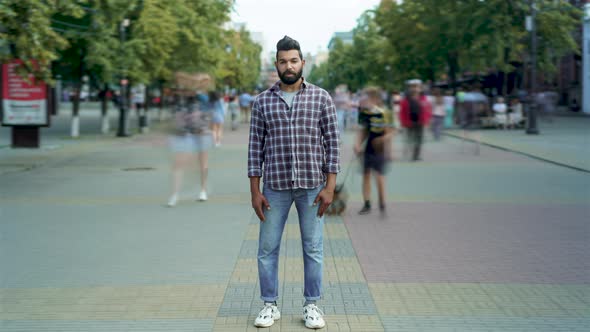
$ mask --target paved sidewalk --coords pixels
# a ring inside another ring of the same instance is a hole
[[[260,306],[256,254],[258,222],[252,213],[246,169],[246,127],[235,132],[227,131],[223,146],[210,152],[210,200],[204,203],[195,202],[197,176],[189,173],[180,204],[172,209],[164,207],[169,183],[169,156],[165,135],[155,132],[123,139],[97,136],[60,145],[56,149],[28,150],[0,149],[0,262],[3,267],[0,282],[0,331],[250,331]],[[325,220],[325,293],[320,305],[326,314],[327,331],[587,331],[590,324],[589,206],[590,180],[584,173],[484,146],[480,156],[461,153],[460,142],[450,137],[439,143],[426,143],[423,163],[395,162],[387,178],[389,217],[381,220],[376,214],[360,217],[355,213],[361,203],[360,182],[356,161],[345,187],[351,195],[346,215]],[[284,234],[280,262],[281,297],[278,304],[284,316],[269,331],[306,331],[301,320],[303,271],[298,223],[293,209]],[[343,162],[350,163],[353,132],[347,132],[343,149]],[[401,152],[401,139],[397,139],[396,156]]]
[[[508,130],[490,129],[476,131],[480,134],[482,143],[552,162],[583,170],[590,172],[590,116],[553,116],[550,121],[542,117],[538,124],[540,135],[527,135],[524,129]],[[455,137],[461,137],[463,133],[459,130],[450,130],[446,133]]]
[[[253,320],[261,305],[258,299],[256,269],[257,223],[249,206],[248,180],[245,175],[244,129],[237,133],[229,133],[223,147],[212,151],[210,158],[210,200],[205,203],[194,202],[197,187],[186,188],[179,206],[173,209],[163,207],[168,189],[168,159],[165,134],[153,134],[122,139],[110,137],[84,140],[52,150],[2,150],[0,169],[8,170],[0,174],[4,190],[0,195],[0,214],[3,236],[1,261],[5,268],[0,286],[2,331],[128,331],[132,330],[181,331],[222,331],[254,329]],[[328,330],[356,330],[379,331],[383,328],[341,218],[332,218],[326,222],[326,241],[325,300],[322,306],[327,315]],[[284,317],[271,330],[304,330],[301,318],[303,271],[296,214],[291,214],[284,238],[284,245],[281,255],[282,287],[281,308]],[[10,164],[28,165],[27,160],[36,167],[11,168]]]
[[[424,149],[424,162],[412,163],[397,159],[388,175],[388,217],[385,221],[376,214],[361,217],[355,214],[361,207],[361,196],[354,197],[344,220],[382,322],[386,331],[583,331],[590,329],[590,267],[586,258],[590,253],[590,177],[585,173],[483,145],[479,156],[468,152],[457,138],[447,137],[441,142],[426,142]],[[347,184],[355,194],[361,187],[360,176],[355,176]],[[401,147],[398,143],[395,155],[401,156]]]

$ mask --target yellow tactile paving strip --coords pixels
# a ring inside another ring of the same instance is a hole
[[[323,279],[325,284],[367,284],[357,257],[330,256],[324,256],[324,272]],[[327,326],[321,331],[384,331],[383,325],[378,315],[374,314],[364,315],[349,314],[325,314]],[[255,314],[245,315],[217,316],[214,325],[214,331],[226,332],[237,331],[258,331],[254,324]],[[283,255],[279,261],[279,279],[286,284],[296,285],[304,280],[304,269],[302,257],[291,257]],[[258,281],[258,274],[256,257],[247,258],[243,257],[237,261],[229,283],[255,285]],[[307,331],[300,315],[291,315],[284,312],[281,319],[270,328],[263,330],[272,331]],[[342,222],[326,222],[324,228],[325,246],[330,244],[330,240],[350,240],[347,229]],[[283,241],[291,240],[301,241],[299,226],[295,219],[295,222],[287,223],[283,234]],[[251,223],[246,232],[245,241],[258,241],[259,223]],[[252,305],[258,307],[258,294],[254,294]],[[297,218],[292,210],[289,218]],[[281,250],[283,254],[287,248],[282,246]]]

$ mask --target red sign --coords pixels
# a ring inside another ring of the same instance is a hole
[[[47,102],[47,87],[45,83],[41,82],[35,82],[33,77],[30,75],[30,83],[21,77],[16,70],[21,63],[22,65],[22,60],[15,60],[2,66],[2,125],[48,125]]]

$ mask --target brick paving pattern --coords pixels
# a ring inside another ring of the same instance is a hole
[[[257,331],[252,322],[261,307],[256,262],[258,223],[251,210],[245,167],[245,127],[235,132],[227,131],[223,147],[210,151],[210,200],[205,203],[194,202],[198,187],[186,188],[176,209],[164,209],[169,177],[169,155],[164,149],[167,137],[157,132],[122,140],[104,137],[75,141],[62,139],[53,128],[49,141],[58,148],[16,151],[0,148],[0,265],[0,331]],[[344,135],[343,160],[354,168],[345,186],[351,196],[345,216],[325,219],[324,298],[318,303],[326,314],[326,331],[590,331],[590,179],[585,173],[484,146],[479,157],[463,152],[459,141],[449,137],[439,143],[426,142],[423,163],[401,161],[402,139],[396,139],[396,160],[388,176],[388,218],[380,218],[377,212],[360,218],[361,186],[357,163],[351,156],[352,131]],[[303,265],[297,216],[293,209],[284,232],[280,260],[280,307],[283,317],[268,331],[302,331]],[[522,141],[534,150],[546,145],[552,157],[559,157],[550,141],[558,131],[548,131],[548,135]],[[189,173],[186,183],[197,183],[198,176]],[[564,127],[566,137],[580,136]],[[145,167],[148,171],[124,171]]]

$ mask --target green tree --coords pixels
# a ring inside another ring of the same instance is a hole
[[[221,0],[202,1],[178,0],[163,1],[149,0],[121,1],[117,0],[88,1],[86,14],[79,18],[67,17],[59,17],[59,22],[65,22],[65,34],[71,46],[62,52],[61,63],[59,74],[74,84],[75,91],[79,91],[82,77],[89,76],[92,82],[104,89],[116,79],[126,78],[130,82],[129,86],[136,84],[148,85],[157,82],[163,90],[164,85],[172,80],[174,71],[200,71],[213,72],[223,49],[220,45],[221,35],[221,24],[227,20],[232,2]],[[74,117],[78,114],[78,99],[74,98],[73,106]],[[102,99],[103,119],[106,115],[107,100]],[[141,109],[140,117],[145,117],[148,109]],[[124,19],[129,21],[129,27],[121,26]],[[129,99],[129,88],[123,98]],[[122,33],[126,36],[123,41],[120,37]]]
[[[525,17],[528,13],[528,1],[480,0],[457,0],[445,1],[425,0],[405,1],[400,3],[390,0],[383,0],[378,8],[376,18],[381,34],[386,37],[398,55],[396,70],[403,76],[412,76],[416,75],[433,80],[438,78],[443,74],[447,74],[451,82],[455,82],[457,74],[465,70],[476,72],[490,68],[506,71],[513,70],[512,63],[524,61],[528,47],[528,34],[525,30]],[[550,59],[574,51],[578,51],[571,33],[580,22],[580,12],[566,1],[537,0],[540,12],[538,18],[538,32],[542,45],[539,49],[539,60],[537,65],[540,70],[549,73],[555,70]]]
[[[234,1],[222,0],[211,0],[203,1],[181,0],[177,6],[173,6],[174,13],[177,18],[179,27],[178,34],[179,43],[172,51],[173,55],[170,60],[167,66],[169,70],[165,79],[170,81],[172,73],[176,71],[197,72],[206,72],[212,74],[223,56],[225,52],[224,34],[222,25],[229,20],[229,14],[233,6]]]
[[[61,13],[75,17],[81,17],[84,12],[78,1],[4,0],[0,2],[0,40],[5,40],[11,47],[11,51],[0,55],[0,61],[5,62],[17,58],[25,61],[22,70],[23,74],[32,74],[36,77],[50,83],[52,82],[50,64],[58,58],[58,50],[68,46],[68,41],[57,31],[52,28],[52,17],[57,13]],[[33,61],[37,62],[38,66],[33,65]]]
[[[225,31],[225,53],[216,71],[216,78],[218,82],[227,86],[241,90],[250,90],[254,89],[258,80],[261,68],[260,55],[262,48],[252,40],[248,31],[242,29],[238,31],[231,30]]]
[[[79,137],[79,122],[80,94],[83,84],[88,84],[98,88],[105,89],[119,71],[121,60],[120,52],[121,44],[118,37],[120,24],[124,17],[137,11],[137,3],[131,3],[114,0],[103,0],[101,1],[87,1],[79,4],[85,14],[78,17],[75,17],[61,13],[57,13],[52,16],[52,29],[61,33],[68,42],[68,47],[59,51],[59,59],[54,66],[54,74],[73,86],[72,115],[71,137]],[[107,99],[103,97],[102,104],[103,123],[107,123],[106,119],[107,113]],[[83,78],[88,78],[88,82],[83,82]]]
[[[353,45],[345,44],[339,39],[335,40],[327,62],[313,68],[309,80],[317,83],[330,90],[341,84],[347,85],[350,90],[355,91],[369,85],[376,85],[390,89],[394,87],[392,66],[396,57],[386,39],[379,34],[373,11],[367,11],[360,16],[353,32]]]
[[[12,45],[11,52],[0,54],[0,59],[20,58],[24,60],[23,73],[32,73],[49,81],[51,76],[48,64],[53,63],[53,74],[73,85],[76,96],[72,107],[75,120],[79,116],[79,96],[83,78],[88,77],[91,84],[104,90],[112,83],[126,77],[133,83],[151,84],[156,82],[161,88],[172,83],[175,71],[210,73],[213,77],[218,76],[242,87],[251,87],[258,78],[260,47],[252,42],[247,30],[226,34],[223,25],[228,19],[235,0],[170,0],[166,1],[148,0],[91,0],[81,1],[5,0],[0,3],[0,38]],[[225,51],[228,39],[236,45],[229,54]],[[130,20],[129,27],[121,27],[124,20]],[[32,66],[33,58],[41,65],[37,68]],[[106,100],[103,100],[103,114],[106,114]],[[126,36],[124,41],[120,37],[123,32]]]

